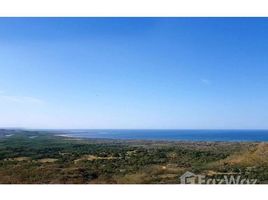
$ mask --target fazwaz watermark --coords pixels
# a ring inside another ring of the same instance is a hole
[[[216,178],[214,177],[212,178],[205,175],[197,175],[191,172],[187,171],[181,176],[180,177],[180,183],[183,184],[255,184],[259,181],[256,179],[252,179],[244,178],[239,174],[222,174],[220,178]]]

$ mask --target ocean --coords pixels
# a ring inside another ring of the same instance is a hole
[[[109,139],[135,140],[153,140],[186,141],[244,141],[257,142],[264,141],[268,141],[268,130],[125,130],[107,129],[103,130],[99,129],[92,129],[88,130],[65,130],[59,131],[66,136],[72,137],[83,138]]]

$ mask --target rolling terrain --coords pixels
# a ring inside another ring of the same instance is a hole
[[[258,179],[257,183],[268,184],[268,143],[260,142],[188,142],[154,141],[122,140],[88,139],[81,139],[57,136],[55,133],[42,131],[8,130],[3,130],[0,130],[0,184],[7,184],[98,184],[103,183],[116,184],[120,183],[125,184],[157,184],[162,183],[179,184],[181,175],[188,171],[208,177],[221,177],[227,174],[232,174],[239,175],[245,178]]]

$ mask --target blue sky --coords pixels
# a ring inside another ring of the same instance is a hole
[[[76,18],[0,18],[0,127],[57,128],[147,128],[175,129],[177,128],[204,129],[268,129],[268,19],[260,18]]]

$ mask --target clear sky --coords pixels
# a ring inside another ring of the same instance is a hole
[[[260,18],[127,18],[0,18],[0,127],[53,128],[149,128],[174,129],[179,128],[202,129],[268,129],[268,19]]]

